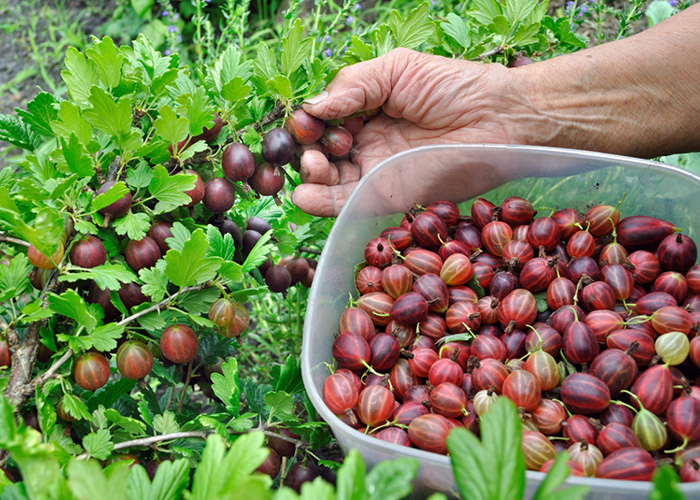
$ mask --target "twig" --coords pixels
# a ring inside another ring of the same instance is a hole
[[[201,285],[188,287],[185,287],[180,290],[171,297],[164,299],[160,302],[149,307],[124,319],[117,323],[119,326],[123,326],[140,317],[155,311],[159,311],[173,300],[185,293],[192,291],[200,291],[211,286],[211,282],[206,282]]]
[[[500,45],[495,48],[489,51],[487,51],[483,53],[478,56],[478,59],[482,60],[487,58],[491,56],[503,53],[504,49],[504,47]]]
[[[181,413],[187,391],[192,377],[192,373],[193,361],[188,362],[188,369],[181,396],[177,408],[177,413],[179,414]]]
[[[37,386],[41,387],[47,380],[53,376],[60,366],[73,356],[74,352],[70,347],[63,356],[54,362],[50,368],[45,372],[41,375],[35,378],[30,384],[33,386]]]
[[[30,246],[30,243],[26,241],[16,238],[4,235],[5,234],[0,234],[0,241],[2,241],[28,247]]]
[[[321,250],[311,248],[303,246],[299,248],[300,253],[301,252],[310,253],[316,255],[321,255]]]

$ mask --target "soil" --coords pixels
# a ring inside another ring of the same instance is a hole
[[[86,45],[90,35],[101,36],[101,28],[111,17],[120,0],[21,0],[16,2],[0,0],[0,114],[14,114],[15,107],[24,107],[41,90],[52,92],[51,83],[59,92],[62,88],[60,75],[67,45]],[[8,157],[18,151],[7,143],[0,141],[0,169],[8,162]],[[562,9],[566,0],[550,0],[550,9],[552,13]],[[632,33],[646,29],[645,19],[634,24]],[[603,27],[611,33],[616,31],[616,22],[611,19]],[[621,0],[612,0],[612,8],[620,8],[628,2]],[[595,38],[592,32],[588,34],[593,45]],[[366,0],[367,4],[376,0]]]
[[[52,92],[48,80],[59,88],[61,84],[60,72],[63,68],[65,50],[72,40],[88,41],[91,34],[99,35],[101,26],[110,18],[115,8],[116,0],[27,0],[13,1],[0,1],[0,114],[14,114],[15,107],[24,107],[41,90]],[[9,144],[0,141],[0,169],[5,162],[6,149],[11,148]]]

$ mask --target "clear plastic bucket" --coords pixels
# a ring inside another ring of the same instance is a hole
[[[416,203],[424,206],[435,200],[444,199],[460,204],[461,213],[467,213],[471,200],[481,195],[498,205],[507,196],[514,195],[526,198],[537,208],[571,207],[584,214],[590,206],[600,203],[615,205],[624,196],[620,209],[621,215],[645,214],[671,221],[697,242],[700,231],[700,177],[681,169],[656,162],[593,152],[526,146],[491,145],[436,145],[409,150],[389,158],[363,178],[347,201],[334,225],[319,262],[310,295],[304,328],[302,351],[302,374],[309,396],[320,417],[327,421],[343,450],[358,449],[369,467],[383,460],[412,456],[422,464],[413,486],[418,496],[427,496],[431,491],[457,492],[448,457],[388,443],[363,434],[341,422],[322,402],[322,386],[329,373],[326,363],[333,363],[331,348],[340,317],[354,288],[353,270],[364,258],[364,246],[387,226],[397,225],[407,210]],[[586,484],[592,489],[589,498],[623,500],[647,498],[652,487],[651,483],[641,482],[569,477],[566,484]],[[526,498],[533,496],[545,474],[527,471]],[[700,483],[681,484],[681,489],[687,498],[700,498]]]

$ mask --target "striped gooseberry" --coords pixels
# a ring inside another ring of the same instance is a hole
[[[515,370],[506,377],[502,386],[501,393],[515,403],[517,407],[522,409],[527,412],[534,410],[539,404],[541,396],[541,390],[539,382],[533,374],[526,370]]]
[[[143,342],[136,340],[128,340],[121,345],[117,351],[116,360],[117,368],[121,375],[130,380],[140,380],[150,373],[153,366],[153,356],[149,348]]]
[[[595,478],[612,479],[618,479],[638,481],[651,481],[656,469],[656,462],[649,452],[639,448],[623,448],[612,453],[603,459],[596,469],[595,474]]]
[[[522,440],[521,445],[523,453],[525,457],[525,463],[527,470],[539,471],[546,461],[556,458],[557,452],[553,444],[545,435],[538,431],[525,431],[522,435]]]
[[[411,443],[418,448],[427,451],[440,454],[447,454],[446,439],[452,427],[446,418],[441,415],[435,414],[427,414],[418,417],[412,420],[408,427],[408,433]]]
[[[599,432],[596,444],[603,454],[606,456],[620,449],[633,447],[642,448],[639,440],[630,427],[618,422],[612,422],[608,424]]]
[[[573,373],[565,378],[561,387],[561,399],[570,410],[585,415],[591,415],[602,412],[610,405],[610,390],[601,380],[594,376],[586,373]]]
[[[109,363],[103,355],[95,352],[88,352],[81,355],[75,362],[73,372],[75,381],[82,389],[94,391],[102,387],[108,382],[110,375],[110,368]]]

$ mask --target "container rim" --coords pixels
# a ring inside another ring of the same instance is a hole
[[[412,148],[395,154],[382,161],[361,179],[346,201],[337,218],[341,218],[350,206],[364,185],[373,182],[374,177],[386,166],[423,151],[459,150],[470,151],[511,151],[516,153],[539,154],[599,162],[608,162],[612,165],[619,164],[664,170],[681,176],[700,184],[700,176],[684,169],[657,161],[599,152],[552,147],[504,144],[437,144]],[[301,355],[301,364],[302,378],[311,402],[322,418],[332,428],[340,428],[348,432],[356,433],[353,437],[361,445],[377,449],[389,455],[413,458],[425,463],[451,467],[450,457],[414,448],[406,447],[376,439],[354,429],[342,421],[328,409],[313,382],[312,367],[309,353],[311,349],[308,330],[310,324],[309,313],[312,309],[311,304],[319,301],[318,286],[312,286],[309,296],[309,306],[306,313]],[[645,495],[651,491],[652,482],[633,481],[569,476],[564,484],[571,485],[582,485],[626,490],[631,493]],[[695,494],[700,492],[700,485],[691,483],[679,483],[680,491],[685,494]],[[547,474],[535,471],[526,471],[526,480],[540,482]],[[318,266],[322,270],[325,266],[325,252],[321,253]],[[332,239],[337,231],[338,226],[334,225],[329,234],[328,240]]]

